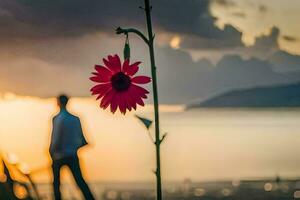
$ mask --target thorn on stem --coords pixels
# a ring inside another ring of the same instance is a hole
[[[160,144],[163,142],[167,135],[167,133],[165,133],[160,141]]]

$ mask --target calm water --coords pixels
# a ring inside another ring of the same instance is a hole
[[[178,177],[189,177],[196,180],[215,179],[224,179],[241,178],[260,177],[280,175],[285,176],[300,176],[300,109],[295,109],[198,109],[185,112],[163,114],[162,121],[163,129],[167,130],[170,134],[163,147],[164,167],[167,175],[175,179]]]

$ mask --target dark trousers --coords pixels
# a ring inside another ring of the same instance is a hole
[[[60,171],[61,167],[66,166],[69,168],[77,184],[86,200],[93,200],[95,199],[92,194],[89,188],[82,175],[80,167],[79,160],[77,155],[75,155],[75,156],[63,158],[58,160],[53,160],[52,166],[53,174],[53,184],[55,200],[61,200],[60,183]]]

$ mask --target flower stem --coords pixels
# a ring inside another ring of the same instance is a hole
[[[147,24],[148,34],[148,38],[149,44],[148,42],[150,56],[151,66],[152,81],[153,91],[154,106],[155,122],[155,137],[156,157],[156,166],[157,168],[155,174],[156,174],[157,182],[157,200],[162,200],[162,191],[161,174],[160,151],[160,147],[161,141],[160,137],[159,118],[159,108],[158,97],[157,84],[156,67],[155,63],[154,46],[154,37],[152,29],[151,14],[151,8],[149,0],[144,0],[145,4],[145,9]]]
[[[148,46],[149,48],[151,67],[152,82],[153,92],[154,105],[155,125],[155,142],[154,142],[156,149],[156,170],[155,172],[157,180],[157,200],[162,200],[162,189],[161,172],[160,151],[160,146],[166,135],[165,134],[161,140],[160,138],[159,117],[159,108],[158,97],[157,84],[156,67],[155,63],[154,46],[154,37],[152,27],[151,16],[151,12],[152,6],[151,8],[149,0],[144,0],[145,6],[144,11],[145,9],[147,25],[148,33],[148,40],[147,38],[142,32],[136,29],[132,28],[124,29],[120,27],[119,26],[116,30],[116,34],[123,34],[134,33],[141,37]]]

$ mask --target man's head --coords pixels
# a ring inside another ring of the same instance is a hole
[[[57,98],[57,102],[58,106],[62,109],[62,108],[66,108],[67,104],[69,99],[68,96],[67,96],[63,94],[64,95],[59,95]]]

